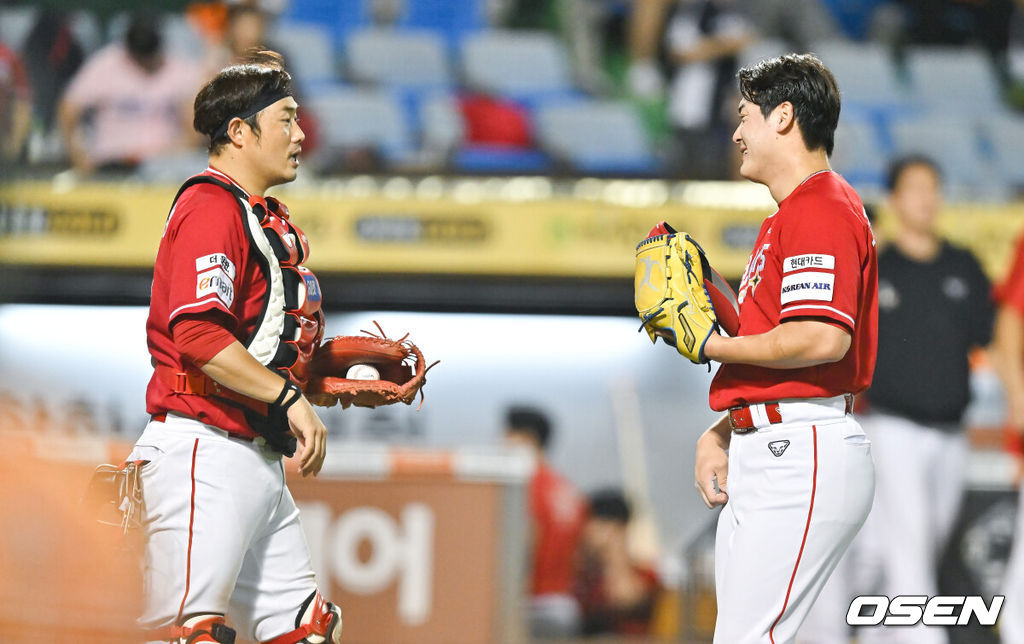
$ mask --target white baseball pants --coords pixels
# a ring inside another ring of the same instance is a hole
[[[870,444],[857,421],[845,412],[845,399],[839,397],[815,401],[780,403],[783,423],[770,425],[760,405],[752,406],[753,417],[760,420],[757,432],[733,434],[729,452],[728,501],[719,518],[716,541],[716,595],[719,602],[714,644],[791,644],[815,599],[870,511],[874,489],[874,472]]]
[[[874,412],[860,419],[871,442],[876,469],[876,488],[874,504],[865,525],[820,597],[797,641],[808,644],[843,644],[847,642],[845,618],[853,596],[864,594],[937,596],[939,560],[949,538],[961,505],[969,450],[965,435],[923,425],[902,417]],[[856,631],[860,644],[944,644],[949,640],[944,628],[918,625],[914,627],[861,627]]]
[[[204,613],[227,613],[229,622],[242,637],[262,642],[295,629],[296,614],[305,599],[317,589],[309,553],[294,501],[286,485],[281,455],[262,444],[229,437],[226,432],[191,419],[169,414],[165,422],[150,421],[129,458],[149,460],[141,474],[145,505],[143,523],[147,538],[144,567],[145,609],[139,625],[148,630],[172,625],[182,616]]]

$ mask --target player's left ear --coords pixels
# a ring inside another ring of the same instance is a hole
[[[777,106],[772,112],[769,118],[769,122],[774,128],[778,134],[785,134],[795,123],[795,112],[792,103],[788,101],[784,101]]]

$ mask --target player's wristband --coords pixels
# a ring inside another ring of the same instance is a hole
[[[279,395],[270,405],[274,408],[279,409],[282,413],[285,412],[302,397],[302,392],[298,385],[289,379],[287,379]],[[289,392],[293,392],[296,394],[289,398]]]

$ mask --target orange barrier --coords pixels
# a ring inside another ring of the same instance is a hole
[[[3,432],[0,436],[9,456],[0,471],[0,504],[5,522],[0,530],[0,641],[11,644],[44,641],[86,643],[132,642],[135,619],[141,607],[141,588],[138,564],[139,542],[122,537],[120,529],[99,524],[80,503],[95,464],[88,459],[99,454],[106,458],[108,450],[126,454],[124,446],[101,444],[89,439],[75,440],[57,436],[30,439],[23,435]]]
[[[493,450],[416,450],[329,443],[328,467],[314,480],[292,475],[297,465],[288,462],[289,484],[302,512],[302,520],[321,588],[344,609],[346,644],[486,644],[524,641],[521,603],[525,541],[525,499],[523,484],[533,465],[524,455]],[[123,538],[120,529],[99,524],[81,501],[95,466],[103,462],[119,463],[130,451],[130,445],[87,436],[75,438],[60,434],[0,431],[0,438],[13,456],[0,471],[0,503],[5,521],[0,528],[0,643],[15,644],[43,641],[86,643],[140,642],[133,623],[141,609],[140,541],[138,530]]]

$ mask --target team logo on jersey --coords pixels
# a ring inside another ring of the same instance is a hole
[[[234,294],[233,282],[224,269],[219,266],[218,267],[198,274],[197,279],[196,296],[197,300],[208,295],[215,295],[227,308],[233,304]]]
[[[771,451],[775,457],[781,457],[784,453],[790,444],[790,440],[781,440],[777,441],[769,442],[768,446]]]
[[[821,272],[802,272],[786,276],[782,279],[781,296],[781,303],[786,304],[790,302],[808,300],[833,301],[834,274]]]
[[[738,303],[742,304],[748,292],[752,294],[762,279],[761,274],[766,262],[765,255],[766,251],[770,248],[770,243],[764,244],[752,254],[748,263],[741,281],[737,299]]]

